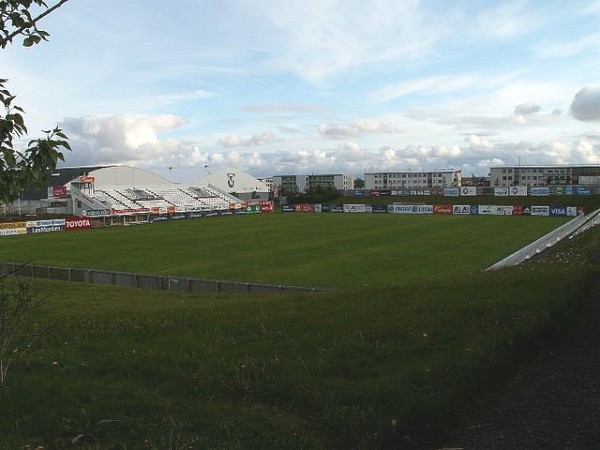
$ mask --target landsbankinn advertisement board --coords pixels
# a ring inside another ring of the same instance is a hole
[[[44,227],[33,227],[27,228],[27,234],[37,234],[41,233],[58,232],[64,231],[64,226],[46,226]]]

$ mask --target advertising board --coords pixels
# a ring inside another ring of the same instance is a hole
[[[284,212],[295,212],[295,210],[294,205],[282,205],[281,207],[281,211]]]
[[[52,188],[53,192],[53,197],[59,199],[63,199],[67,198],[67,190],[66,186],[55,186]]]
[[[64,226],[65,224],[65,219],[49,219],[49,220],[27,221],[26,223],[26,227],[28,228],[47,227],[60,226]]]
[[[592,193],[591,189],[589,188],[581,187],[577,187],[576,190],[576,195],[591,195]]]
[[[102,209],[100,210],[82,210],[82,215],[88,217],[102,217],[109,216],[110,214],[110,210],[108,209]]]
[[[4,230],[17,229],[26,228],[27,226],[26,222],[7,222],[3,223],[0,223],[0,230]]]
[[[528,190],[527,185],[523,186],[519,185],[520,186],[514,186],[509,188],[508,191],[508,195],[511,196],[527,196]]]
[[[30,234],[48,233],[51,232],[60,232],[64,230],[64,226],[46,226],[42,227],[35,227],[27,228],[27,233]]]
[[[160,215],[151,215],[150,218],[150,222],[153,223],[157,222],[161,222],[169,220],[169,216],[167,214],[164,214]]]
[[[362,204],[345,204],[344,203],[343,208],[344,213],[363,213],[367,212],[366,205]]]
[[[0,236],[20,235],[27,234],[27,228],[23,227],[24,228],[10,228],[0,229]]]
[[[388,211],[387,205],[383,205],[377,204],[375,205],[371,205],[373,214],[374,213],[387,213]]]
[[[262,213],[262,207],[259,205],[247,205],[244,209],[244,211],[248,214],[253,214]]]
[[[494,187],[494,196],[496,196],[505,197],[509,195],[509,188],[507,187]]]
[[[574,190],[573,186],[557,186],[555,189],[555,194],[558,195],[563,195],[570,196],[574,195]]]
[[[502,215],[509,216],[513,215],[513,206],[500,205],[496,205],[494,211],[493,209],[493,214],[496,215]]]
[[[295,204],[297,205],[293,205],[295,212],[305,212],[312,213],[316,212],[315,204]]]
[[[390,213],[403,214],[433,214],[433,205],[409,205],[397,204],[389,205],[388,210]]]
[[[550,207],[548,206],[531,206],[530,208],[532,217],[533,216],[549,216],[550,214]]]
[[[524,207],[521,205],[514,205],[513,208],[512,215],[516,216],[520,216],[524,214]]]
[[[530,190],[530,195],[533,196],[547,196],[551,193],[548,187],[532,187]]]
[[[260,204],[262,213],[270,213],[274,211],[274,203],[271,201],[261,201],[261,203]]]
[[[109,212],[113,215],[127,215],[145,213],[149,213],[152,211],[148,208],[134,208],[132,209],[113,209]],[[175,211],[175,207],[168,207],[166,212],[172,213],[176,212]]]
[[[472,213],[472,206],[470,205],[453,205],[453,214],[456,215],[471,215]]]
[[[477,188],[474,186],[466,186],[460,188],[460,195],[463,196],[476,196],[477,194]]]
[[[478,214],[483,215],[513,215],[513,206],[499,205],[478,205]]]
[[[460,195],[460,191],[459,188],[444,188],[443,194],[444,196],[457,197]]]
[[[549,209],[549,215],[554,217],[557,216],[562,217],[567,216],[567,207],[565,206],[550,206]]]
[[[321,207],[321,211],[324,212],[339,213],[343,213],[343,205],[338,205],[322,204]]]
[[[433,214],[444,214],[448,215],[449,214],[453,214],[453,205],[433,205]]]

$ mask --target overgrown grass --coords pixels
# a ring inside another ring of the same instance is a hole
[[[427,281],[318,295],[250,297],[180,295],[55,282],[36,282],[37,289],[52,296],[38,316],[39,323],[58,326],[44,339],[36,342],[22,365],[12,372],[10,388],[2,393],[0,413],[1,449],[11,449],[33,444],[53,448],[193,448],[197,449],[298,448],[314,449],[424,448],[456,421],[458,409],[502,377],[514,361],[515,351],[576,310],[577,303],[585,296],[586,270],[557,265],[539,265],[493,273],[476,273]]]
[[[143,271],[137,265],[180,275],[201,263],[174,256],[189,247],[188,259],[204,248],[221,273],[258,276],[258,262],[269,258],[259,251],[268,241],[273,245],[269,273],[285,263],[302,273],[302,254],[310,269],[294,280],[308,280],[320,271],[338,280],[356,277],[353,288],[319,295],[241,296],[211,294],[190,295],[35,280],[35,288],[51,298],[35,316],[38,327],[52,331],[36,341],[9,374],[9,383],[0,394],[0,450],[39,445],[52,449],[184,449],[326,449],[429,448],[450,427],[456,424],[465,405],[504,379],[519,357],[527,356],[541,335],[574,321],[593,274],[589,255],[600,251],[600,234],[596,229],[563,244],[545,261],[534,261],[522,267],[490,273],[479,270],[502,256],[481,255],[511,245],[515,248],[557,222],[547,218],[428,218],[376,218],[384,232],[373,231],[374,216],[279,215],[266,218],[231,218],[130,228],[3,240],[2,258],[74,265],[93,262],[95,267]],[[336,256],[349,267],[358,260],[361,266],[345,273],[317,247],[327,241],[344,250]],[[220,253],[238,249],[227,265]],[[288,260],[277,253],[284,250],[301,255]],[[149,241],[163,249],[157,258]],[[234,233],[226,245],[222,241],[223,233]],[[410,247],[420,248],[421,254],[411,255]],[[386,254],[386,246],[393,246],[396,253]],[[260,231],[250,246],[251,233]]]
[[[374,286],[482,270],[565,222],[566,218],[533,217],[451,216],[351,215],[321,214],[277,214],[273,215],[228,217],[186,221],[113,229],[7,237],[2,238],[0,260],[21,261],[85,268],[155,273],[213,279],[267,282],[291,285],[349,287]]]

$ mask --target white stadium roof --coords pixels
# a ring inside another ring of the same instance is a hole
[[[207,175],[195,183],[191,183],[192,186],[201,186],[209,184],[224,192],[230,193],[234,192],[238,194],[257,192],[269,192],[269,188],[261,181],[249,174],[239,169],[233,168],[224,168],[212,174]]]
[[[149,171],[131,166],[113,166],[90,171],[86,174],[94,178],[95,187],[134,186],[150,186],[173,185],[174,183],[159,175]]]

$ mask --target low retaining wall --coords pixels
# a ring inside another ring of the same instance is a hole
[[[39,265],[30,263],[0,262],[0,275],[13,274],[17,276],[55,280],[81,282],[100,285],[108,285],[184,293],[223,292],[241,294],[301,293],[315,293],[328,291],[327,289],[245,282],[210,280],[172,276],[166,276],[86,269]]]

